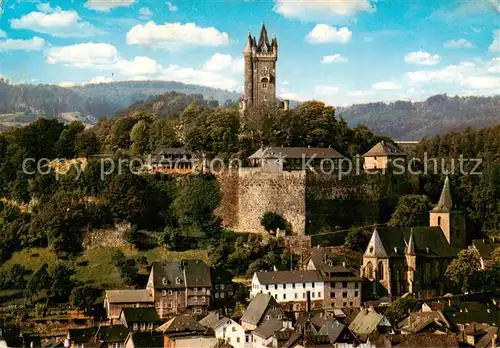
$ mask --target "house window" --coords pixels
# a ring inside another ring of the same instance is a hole
[[[202,289],[202,292],[206,292],[206,288],[204,286]]]
[[[168,308],[173,308],[173,304],[172,301],[168,301]]]
[[[196,303],[198,300],[197,296],[194,296],[193,299],[194,302]]]
[[[306,284],[304,282],[303,284],[303,288],[305,289],[306,288]]]
[[[312,283],[312,288],[315,288],[315,283]]]
[[[296,299],[298,298],[298,294],[296,292],[294,295],[295,300]]]
[[[168,295],[171,296],[172,296],[173,292],[172,290],[168,290]]]
[[[321,298],[321,292],[318,292],[318,298]]]
[[[438,218],[438,226],[441,226],[441,220],[442,220],[440,216]]]
[[[202,309],[200,308],[194,308],[193,311],[194,314],[198,314],[202,313]]]
[[[286,294],[283,294],[283,298],[285,301],[286,297]]]
[[[167,290],[162,290],[162,296],[167,296]]]
[[[221,284],[220,287],[221,290],[224,290],[224,284]]]
[[[237,343],[240,343],[240,337],[237,337],[236,340]]]
[[[219,284],[216,284],[215,287],[215,289],[219,289]]]
[[[133,323],[133,331],[137,331],[139,327],[138,323]]]
[[[176,279],[176,284],[180,284],[181,282],[181,280],[178,276]]]
[[[286,284],[284,284],[282,285],[284,290],[286,289]]]
[[[294,282],[292,285],[293,290],[294,288],[295,290],[296,285]]]
[[[144,322],[140,324],[141,331],[145,331],[146,327],[146,322],[145,324]]]
[[[303,298],[307,297],[306,296],[305,292],[304,294],[303,292]]]
[[[277,318],[278,319],[282,319],[283,318],[282,315],[278,315]]]
[[[148,324],[148,331],[152,330],[153,328],[153,324],[154,323],[150,322]]]
[[[271,319],[270,318],[270,315],[266,315],[265,318],[267,320]]]
[[[276,283],[275,285],[275,290],[279,289],[278,288],[278,285]]]
[[[215,298],[219,298],[219,294],[217,291],[215,294]]]
[[[165,277],[163,277],[162,280],[163,285],[167,285],[168,283],[168,279]]]
[[[341,293],[343,294],[343,298],[347,298],[348,293],[346,292]]]
[[[348,283],[344,281],[343,283],[342,281],[342,287],[345,288],[349,285],[346,284]]]
[[[224,298],[225,297],[223,292],[220,293],[220,298]]]
[[[198,288],[196,286],[193,290],[194,292],[198,292]]]
[[[359,296],[359,292],[357,291],[355,291],[355,297],[358,297]]]
[[[234,327],[232,327],[232,332],[236,332],[236,328]]]
[[[231,292],[230,290],[228,293],[229,296],[232,296],[233,294],[232,290]]]
[[[201,302],[205,302],[205,297],[203,296],[200,297],[201,301]]]
[[[315,298],[315,293],[314,292],[310,293],[312,294],[312,298]]]
[[[227,328],[226,327],[223,327],[223,332],[225,335]]]
[[[158,308],[160,308],[160,301],[156,301],[155,303],[155,307]]]

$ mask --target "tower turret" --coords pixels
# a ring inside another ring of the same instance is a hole
[[[446,177],[438,203],[430,212],[430,227],[440,227],[445,237],[450,245],[457,248],[466,248],[466,232],[465,219],[462,213],[454,208],[453,203],[450,186],[450,182],[449,177]]]

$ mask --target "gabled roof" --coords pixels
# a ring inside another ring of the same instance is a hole
[[[259,337],[266,339],[273,335],[276,331],[283,329],[283,320],[272,319],[264,322],[251,333]]]
[[[105,296],[109,303],[146,303],[153,302],[153,295],[151,289],[142,289],[138,290],[105,290]]]
[[[304,159],[314,158],[318,159],[331,158],[342,158],[344,157],[336,150],[332,148],[299,147],[267,147],[265,148],[261,148],[249,157],[249,159],[284,159],[286,163],[286,158],[293,159],[299,159],[306,158]]]
[[[449,324],[447,320],[444,316],[442,312],[438,311],[434,311],[432,312],[412,312],[407,318],[400,322],[398,326],[404,331],[409,332],[415,334],[420,332],[427,328],[430,324],[435,324],[440,327],[449,328]]]
[[[318,334],[321,335],[325,335],[329,337],[330,341],[332,344],[336,343],[343,330],[346,329],[346,325],[343,324],[336,320],[326,320],[324,326],[319,330]]]
[[[157,331],[160,331],[166,334],[171,333],[194,332],[204,333],[207,329],[203,326],[191,315],[186,314],[184,315],[180,315],[173,318],[158,328]]]
[[[406,154],[400,149],[399,149],[397,145],[392,142],[388,141],[381,141],[372,147],[369,151],[364,154],[363,153],[363,157],[389,156],[403,156]]]
[[[94,335],[94,338],[107,343],[120,342],[124,342],[129,333],[129,329],[123,325],[115,325],[111,326],[100,326]]]
[[[260,272],[256,272],[255,274],[260,284],[264,285],[269,284],[279,284],[298,283],[317,282],[321,282],[322,279],[318,271],[314,270],[304,270],[302,271],[282,271]]]
[[[361,335],[369,335],[373,333],[377,330],[377,326],[383,321],[385,317],[381,314],[377,313],[374,311],[369,311],[365,309],[361,310],[355,318],[353,322],[349,325],[349,329],[356,334]]]
[[[400,228],[378,227],[377,232],[378,238],[382,244],[383,250],[386,253],[387,257],[404,256],[406,250],[409,243],[410,233],[413,237],[415,252],[417,256],[426,257],[455,257],[461,249],[450,246],[443,233],[440,227],[424,227]],[[371,241],[370,242],[364,256],[370,256],[369,250]],[[382,250],[377,240],[376,245]],[[379,255],[385,255],[375,250]],[[372,239],[377,238],[372,235]],[[376,256],[380,258],[385,256]]]
[[[152,332],[131,332],[127,339],[133,342],[135,347],[161,348],[165,347],[164,346],[164,337],[163,333],[154,331]]]
[[[124,318],[127,323],[142,322],[147,322],[160,323],[161,321],[155,308],[150,307],[148,308],[123,308],[120,316]]]
[[[200,324],[206,327],[212,328],[221,320],[219,311],[210,311],[208,315],[203,318],[199,321]]]
[[[431,210],[431,212],[438,213],[448,213],[452,211],[453,207],[452,197],[451,195],[449,177],[447,176],[444,183],[443,187],[438,204]]]
[[[295,347],[295,345],[302,335],[298,332],[294,330],[289,329],[285,329],[281,331],[275,331],[274,333],[274,337],[276,338],[278,345],[279,348],[290,348]]]
[[[244,321],[254,325],[257,325],[268,308],[270,306],[274,306],[280,308],[279,304],[276,301],[271,295],[259,293],[252,299],[242,316],[241,321]]]
[[[189,287],[212,287],[210,267],[200,260],[185,260],[183,261],[159,262],[154,262],[152,267],[153,277],[153,287],[156,289],[175,289]]]
[[[375,228],[373,232],[364,255],[366,257],[386,258],[389,256],[388,255],[379,235],[377,228]]]

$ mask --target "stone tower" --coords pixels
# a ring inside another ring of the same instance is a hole
[[[272,38],[270,43],[265,25],[263,23],[260,36],[258,41],[249,33],[244,51],[244,93],[243,108],[252,105],[256,105],[265,102],[276,103],[276,64],[278,57],[278,46],[276,37]]]
[[[435,227],[440,227],[450,246],[463,249],[466,248],[466,235],[465,218],[461,211],[454,210],[450,187],[449,177],[446,177],[438,204],[430,212],[430,226]]]

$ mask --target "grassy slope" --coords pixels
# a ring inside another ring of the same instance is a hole
[[[161,247],[145,251],[139,251],[134,249],[116,248],[98,248],[85,251],[76,261],[65,261],[70,267],[74,267],[76,271],[74,279],[86,284],[104,288],[107,289],[126,288],[121,279],[117,269],[114,265],[112,257],[117,250],[121,250],[126,256],[132,258],[145,256],[150,264],[154,261],[169,260],[195,259],[208,260],[208,256],[205,250],[192,250],[184,252],[173,252]],[[14,253],[10,259],[0,266],[0,270],[7,270],[14,264],[21,264],[29,270],[35,273],[45,262],[50,266],[58,262],[56,255],[51,249],[35,248],[37,249],[27,249]],[[18,296],[13,296],[13,291],[0,291],[0,303],[4,305],[24,302]]]

